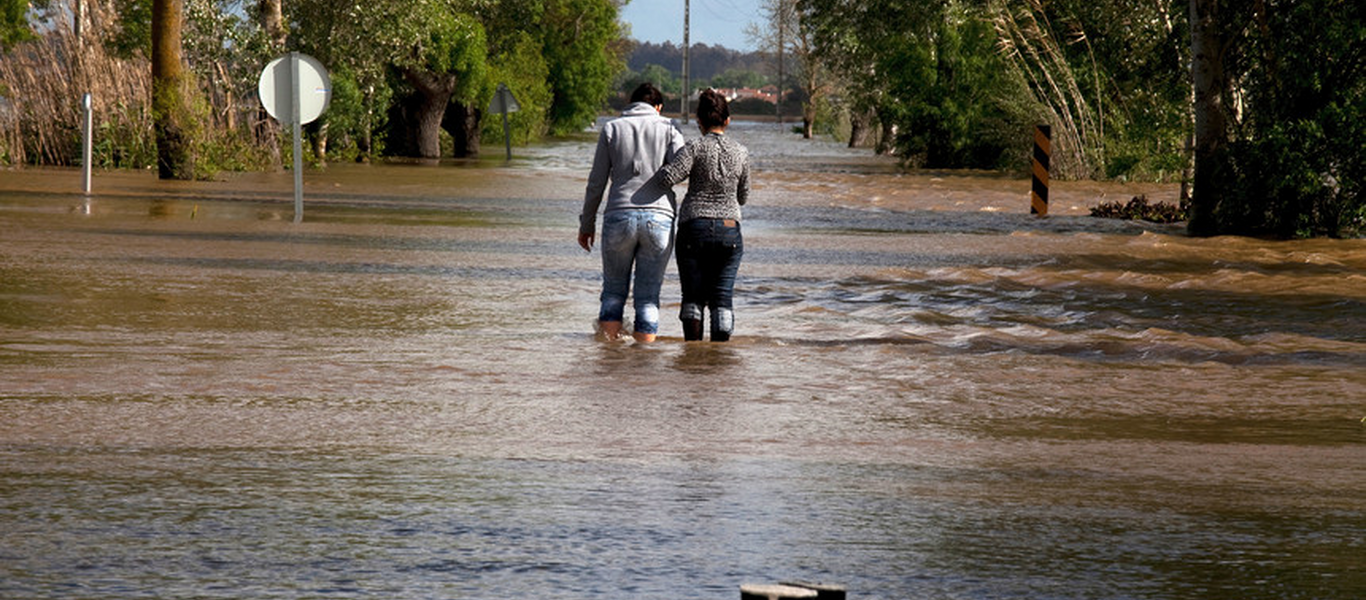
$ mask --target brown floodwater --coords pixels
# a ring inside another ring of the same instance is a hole
[[[1055,182],[1049,218],[1028,216],[1028,180],[985,173],[901,173],[893,163],[825,141],[806,142],[772,125],[737,124],[732,133],[754,153],[755,191],[745,211],[746,253],[737,287],[736,339],[729,344],[683,343],[677,321],[665,318],[656,344],[602,343],[593,337],[601,259],[576,248],[574,232],[593,140],[561,141],[475,161],[434,165],[334,165],[306,172],[304,222],[294,225],[290,174],[230,174],[209,182],[164,182],[142,172],[97,173],[87,198],[75,170],[0,170],[0,598],[735,598],[740,584],[812,579],[847,585],[851,598],[1141,598],[1366,598],[1366,240],[1188,239],[1179,227],[1091,219],[1089,206],[1138,195],[1174,202],[1173,184]],[[670,268],[663,296],[666,318],[678,309],[677,274]]]

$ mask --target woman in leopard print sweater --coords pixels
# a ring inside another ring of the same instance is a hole
[[[730,119],[727,99],[713,90],[706,90],[699,98],[697,118],[704,136],[689,143],[655,175],[666,186],[674,186],[685,179],[689,181],[687,192],[678,210],[675,255],[682,287],[682,303],[680,314],[686,340],[701,340],[703,332],[703,306],[710,311],[711,341],[729,341],[734,327],[733,302],[734,284],[743,252],[740,206],[748,200],[750,168],[747,149],[725,135]]]

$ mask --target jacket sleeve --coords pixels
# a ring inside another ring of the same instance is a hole
[[[582,211],[580,217],[579,234],[595,234],[597,212],[602,200],[603,195],[608,185],[611,168],[611,156],[607,130],[600,132],[592,166],[589,174]]]

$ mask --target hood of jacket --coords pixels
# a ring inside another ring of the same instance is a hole
[[[621,115],[625,117],[642,116],[660,116],[654,107],[644,102],[636,102],[629,105],[622,111]]]

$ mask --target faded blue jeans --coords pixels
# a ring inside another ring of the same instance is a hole
[[[633,304],[635,311],[634,333],[654,334],[658,332],[660,291],[668,262],[673,250],[673,216],[667,213],[643,209],[627,209],[604,213],[600,247],[602,252],[604,278],[599,321],[622,322],[626,300],[631,291],[634,267],[634,285]]]

